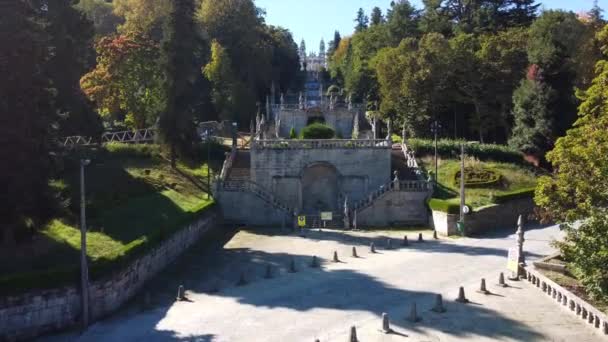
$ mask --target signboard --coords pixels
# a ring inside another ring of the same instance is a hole
[[[519,253],[517,248],[510,248],[508,251],[508,258],[507,269],[513,272],[517,273],[519,267],[518,263],[519,257]]]
[[[305,227],[306,225],[306,216],[298,216],[298,226],[301,227]]]
[[[324,221],[332,221],[333,219],[333,213],[331,212],[321,212],[321,220]]]

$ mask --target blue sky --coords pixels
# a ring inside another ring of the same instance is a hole
[[[364,8],[368,15],[376,5],[384,10],[389,7],[391,0],[255,0],[257,6],[265,9],[267,13],[266,19],[267,23],[288,28],[292,32],[297,43],[305,38],[308,51],[317,51],[322,38],[327,42],[333,38],[333,34],[336,29],[344,36],[351,34],[354,27],[354,19],[359,8]],[[593,5],[593,0],[545,0],[541,2],[546,9],[565,9],[577,12],[590,9]],[[600,7],[608,10],[608,0],[599,0]],[[410,0],[416,7],[421,8],[421,0]]]

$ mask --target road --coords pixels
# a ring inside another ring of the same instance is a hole
[[[92,326],[83,335],[69,334],[46,339],[76,341],[290,341],[347,341],[350,327],[355,325],[360,341],[600,341],[600,336],[527,282],[512,282],[509,288],[496,287],[499,273],[505,269],[507,249],[515,245],[514,229],[476,238],[433,240],[427,231],[424,243],[417,242],[417,233],[392,232],[348,233],[333,231],[311,232],[304,236],[266,231],[242,231],[228,237],[221,246],[197,248],[159,277],[143,292],[149,294],[138,299],[126,310]],[[554,252],[549,242],[561,236],[558,227],[552,226],[531,229],[526,232],[525,248],[528,261]],[[447,312],[441,315],[430,311],[436,294],[442,294]],[[382,312],[389,314],[394,334],[380,333]],[[174,302],[177,284],[186,285],[188,301]],[[414,301],[422,320],[416,324],[405,320]],[[455,303],[459,286],[464,286],[470,304]],[[481,278],[485,278],[492,295],[477,294]],[[324,259],[322,268],[309,268],[312,254]],[[272,265],[273,279],[264,279],[266,264]],[[405,247],[398,246],[404,234],[408,234],[410,245]],[[372,255],[369,246],[372,241],[378,248],[378,253]],[[247,282],[245,286],[235,286],[242,274]],[[351,258],[352,246],[357,248],[360,258]],[[338,253],[340,263],[331,262],[334,250]],[[297,269],[295,273],[288,272],[292,258]],[[388,237],[395,248],[386,249]]]

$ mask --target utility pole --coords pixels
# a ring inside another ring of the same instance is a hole
[[[88,265],[87,261],[86,238],[87,229],[86,226],[86,216],[85,177],[85,166],[90,165],[90,160],[86,159],[80,159],[80,179],[81,201],[80,205],[81,213],[81,222],[80,226],[81,234],[81,287],[82,309],[82,318],[83,330],[87,329],[89,321],[89,288]]]
[[[462,226],[463,232],[464,235],[465,208],[465,153],[464,155],[465,148],[464,141],[461,145],[461,156],[460,179],[460,222]]]
[[[206,140],[207,146],[207,197],[208,201],[211,197],[210,195],[211,191],[211,187],[210,182],[211,184],[210,165],[210,149],[211,141],[208,130],[206,130],[205,133]]]
[[[431,130],[434,135],[434,149],[435,177],[435,185],[439,184],[438,183],[438,132],[440,128],[441,130],[441,125],[436,119],[431,126]]]

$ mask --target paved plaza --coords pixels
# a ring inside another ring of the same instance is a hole
[[[360,341],[600,341],[602,337],[527,282],[510,282],[509,288],[497,287],[499,272],[505,270],[507,249],[516,245],[512,231],[497,232],[490,236],[471,238],[433,240],[430,231],[424,232],[425,242],[417,242],[418,232],[392,232],[347,233],[336,231],[310,232],[303,236],[272,230],[249,230],[227,235],[220,246],[205,245],[197,247],[157,279],[125,310],[92,326],[83,335],[71,334],[53,337],[47,340],[104,341],[309,341],[348,341],[350,326],[355,326]],[[551,253],[550,240],[560,237],[558,227],[533,228],[527,232],[525,247],[529,261]],[[436,294],[442,294],[447,312],[440,314],[431,311]],[[388,313],[393,333],[385,334],[381,331],[381,313]],[[188,301],[174,302],[178,284],[185,284]],[[454,302],[460,286],[464,286],[470,304],[463,304]],[[406,319],[414,302],[422,321],[413,324]],[[492,294],[486,295],[477,292],[481,278],[485,278]],[[322,268],[309,268],[313,254],[322,259]],[[272,279],[264,279],[267,264],[272,265]],[[409,247],[402,247],[400,243],[405,233],[409,238]],[[246,286],[236,286],[242,274],[247,282]],[[379,253],[371,254],[369,246],[373,241]],[[293,258],[297,273],[290,272],[290,262]],[[331,262],[334,251],[338,252],[339,262]],[[353,246],[357,248],[358,258],[351,257]],[[386,249],[390,236],[393,249]]]

